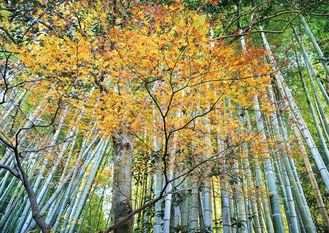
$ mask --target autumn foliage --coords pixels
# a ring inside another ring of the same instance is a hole
[[[39,20],[52,23],[52,30],[40,23],[36,24],[39,32],[35,34],[33,40],[28,40],[19,46],[7,47],[17,54],[21,69],[12,85],[20,83],[31,92],[32,98],[55,103],[59,102],[71,109],[70,113],[74,123],[76,114],[82,114],[80,129],[86,128],[91,119],[97,119],[97,124],[102,133],[107,134],[123,130],[138,135],[147,134],[151,137],[155,131],[163,138],[164,131],[171,135],[179,131],[188,138],[200,137],[207,129],[213,133],[220,129],[220,135],[230,134],[235,123],[234,119],[228,123],[222,121],[223,115],[235,108],[236,104],[246,109],[251,107],[253,95],[263,96],[265,88],[270,80],[267,75],[268,67],[262,62],[263,50],[249,47],[246,55],[237,43],[226,43],[211,38],[211,31],[220,25],[209,24],[207,17],[194,12],[185,11],[183,6],[179,4],[169,6],[149,5],[141,5],[130,12],[129,17],[116,17],[115,22],[108,20],[110,14],[98,2],[93,5],[84,2],[65,5],[64,15],[45,15]],[[203,143],[200,139],[194,143]],[[50,104],[48,111],[52,110]]]
[[[22,107],[22,111],[18,113],[16,129],[23,124],[26,113],[39,108],[40,122],[48,122],[52,118],[58,119],[61,114],[66,114],[64,132],[75,127],[80,134],[88,134],[93,126],[103,138],[123,132],[133,135],[136,143],[134,154],[134,174],[146,171],[154,172],[154,161],[159,158],[164,158],[164,164],[156,165],[163,169],[168,164],[174,168],[177,175],[187,175],[191,172],[199,176],[210,176],[211,172],[217,173],[213,162],[226,155],[225,160],[232,162],[244,157],[240,147],[242,142],[254,142],[249,150],[261,156],[260,144],[261,140],[256,133],[249,131],[241,119],[244,110],[253,110],[253,97],[258,96],[263,114],[269,114],[272,110],[271,104],[266,99],[268,85],[271,81],[269,68],[264,61],[265,51],[249,44],[246,52],[241,46],[239,39],[228,41],[215,40],[212,32],[221,25],[210,22],[207,16],[194,11],[186,11],[182,4],[163,5],[134,3],[130,10],[115,11],[112,7],[99,1],[92,3],[86,1],[64,2],[51,9],[37,7],[31,16],[36,20],[30,25],[26,25],[26,34],[19,40],[1,39],[1,46],[13,54],[11,64],[14,68],[14,78],[9,80],[8,97],[14,90],[18,93],[29,92],[26,101],[30,104]],[[7,31],[12,31],[15,24],[8,21],[4,24]],[[8,135],[13,142],[15,134]],[[154,141],[157,140],[158,148],[155,148]]]

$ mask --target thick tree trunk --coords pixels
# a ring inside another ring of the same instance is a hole
[[[114,162],[113,181],[112,212],[113,219],[113,223],[117,223],[124,217],[132,211],[131,198],[131,183],[132,175],[131,175],[133,147],[133,137],[125,133],[120,133],[113,139],[114,143]],[[132,224],[132,219],[129,219],[119,226],[113,233],[133,233]]]

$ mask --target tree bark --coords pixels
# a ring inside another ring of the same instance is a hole
[[[120,221],[124,217],[132,211],[131,196],[131,183],[132,175],[131,175],[133,147],[133,137],[125,133],[119,133],[113,138],[114,146],[114,164],[113,181],[112,212],[113,222],[114,224]],[[132,224],[132,219],[128,219],[117,228],[114,231],[114,233],[133,233]]]

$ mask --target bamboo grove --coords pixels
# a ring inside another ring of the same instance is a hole
[[[0,70],[0,126],[0,232],[110,232],[123,233],[142,232],[166,233],[173,232],[190,233],[222,232],[226,233],[329,232],[328,202],[329,180],[329,134],[328,117],[329,94],[328,42],[328,1],[273,1],[7,1],[0,3]]]

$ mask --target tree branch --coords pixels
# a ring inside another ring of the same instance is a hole
[[[21,178],[18,172],[16,171],[11,167],[6,165],[1,165],[0,163],[0,168],[8,170],[9,172],[17,178],[21,180]]]

